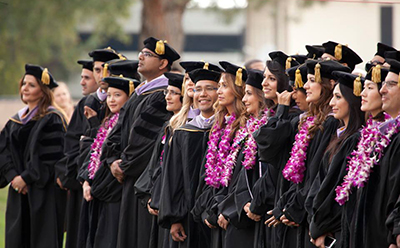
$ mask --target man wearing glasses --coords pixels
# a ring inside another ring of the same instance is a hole
[[[105,160],[115,178],[123,185],[118,230],[117,247],[148,247],[151,227],[151,217],[146,208],[143,207],[134,192],[134,184],[146,167],[150,159],[157,136],[162,130],[163,124],[171,117],[171,113],[166,110],[166,104],[163,92],[168,85],[168,79],[162,74],[169,71],[174,61],[180,58],[179,54],[164,41],[150,37],[144,41],[144,47],[139,54],[138,72],[143,76],[145,80],[140,86],[135,89],[135,92],[121,109],[117,125],[110,134],[108,138],[103,145],[102,161]]]

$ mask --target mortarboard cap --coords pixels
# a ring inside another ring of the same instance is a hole
[[[269,55],[272,60],[277,62],[281,65],[284,70],[286,70],[292,67],[301,64],[295,60],[297,59],[287,55],[281,51],[273,51],[275,52],[270,52]]]
[[[25,75],[30,75],[34,76],[39,79],[40,79],[42,83],[51,89],[52,89],[58,86],[58,85],[51,74],[50,73],[47,68],[44,68],[44,70],[41,66],[29,64],[26,64],[25,67]]]
[[[89,56],[93,58],[93,62],[98,61],[102,62],[106,62],[115,59],[120,59],[122,60],[127,59],[125,56],[119,53],[110,47],[109,47],[102,49],[98,49],[94,50],[89,53]]]
[[[197,69],[190,72],[189,71],[189,75],[190,79],[196,84],[199,81],[204,80],[208,80],[213,81],[218,83],[220,79],[221,75],[221,72],[214,71],[205,69]]]
[[[353,90],[353,94],[358,97],[361,95],[362,90],[365,79],[359,75],[358,76],[347,72],[339,71],[333,71],[332,74],[336,79],[337,77],[337,83],[339,83]]]
[[[93,71],[93,61],[91,60],[78,60],[77,63],[81,65],[82,65],[82,69],[86,69],[92,71]]]
[[[308,60],[306,63],[307,69],[307,73],[310,74],[315,75],[315,78],[316,82],[320,83],[322,82],[322,78],[335,79],[335,78],[332,74],[333,71],[340,71],[349,72],[352,70],[348,67],[343,65],[336,61],[330,60],[321,61],[315,60]]]
[[[355,66],[356,65],[362,63],[363,61],[355,52],[346,45],[344,45],[331,41],[327,41],[329,42],[323,43],[323,45],[325,49],[325,53],[329,54],[334,57],[335,57],[338,62],[341,63],[346,63],[351,70],[354,70]]]
[[[185,70],[186,73],[188,73],[194,70],[199,69],[205,69],[221,72],[223,71],[220,67],[211,63],[200,61],[183,61],[179,63]]]
[[[140,82],[138,80],[124,77],[122,75],[120,76],[116,76],[106,77],[102,79],[107,83],[108,83],[108,87],[116,88],[122,90],[129,96],[134,92],[135,88],[139,86]]]
[[[239,86],[243,86],[243,81],[244,83],[247,79],[247,72],[245,68],[241,67],[238,66],[226,61],[220,61],[219,64],[224,68],[225,72],[231,74],[235,76],[235,85]]]
[[[159,40],[153,37],[150,37],[143,41],[144,47],[150,50],[156,54],[161,58],[163,59],[167,59],[169,64],[172,65],[172,63],[180,58],[180,56],[172,47],[167,44],[167,41]]]

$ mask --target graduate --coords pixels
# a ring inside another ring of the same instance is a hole
[[[368,164],[358,169],[364,169],[362,174],[357,170],[351,179],[358,188],[356,192],[351,193],[356,196],[353,215],[346,218],[349,223],[349,237],[343,247],[388,247],[391,245],[395,247],[397,233],[394,227],[398,223],[387,217],[393,212],[395,204],[400,194],[398,157],[400,156],[399,116],[400,108],[399,96],[400,92],[399,84],[400,60],[386,58],[387,63],[390,64],[390,68],[380,91],[382,95],[382,108],[391,118],[380,125],[379,130],[375,137],[375,146],[372,152],[375,156],[371,159],[374,165]],[[345,205],[352,203],[352,198]]]
[[[325,236],[328,235],[336,239],[338,244],[340,243],[340,234],[341,208],[335,201],[336,194],[335,190],[343,176],[337,176],[346,171],[348,158],[356,147],[360,136],[359,130],[364,123],[364,118],[365,114],[361,109],[361,92],[364,79],[359,76],[339,71],[335,71],[331,74],[337,79],[332,98],[330,102],[334,118],[341,121],[341,125],[337,131],[337,134],[331,140],[320,164],[320,170],[311,187],[305,204],[310,222],[310,235],[315,246],[325,248]]]
[[[307,112],[309,108],[306,98],[307,96],[304,87],[305,82],[307,82],[307,68],[305,63],[298,66],[291,67],[291,68],[286,71],[289,76],[289,83],[293,89],[292,99],[294,100],[298,108],[299,109],[303,112]]]
[[[25,64],[25,76],[20,81],[19,86],[21,99],[27,106],[22,109],[10,119],[1,133],[0,146],[0,154],[1,158],[0,169],[6,181],[1,183],[3,188],[10,182],[7,202],[6,217],[6,239],[5,247],[56,247],[61,248],[63,244],[63,239],[66,197],[67,192],[58,187],[55,180],[55,163],[63,157],[64,135],[66,131],[66,122],[63,113],[53,106],[54,101],[51,89],[58,86],[54,79],[47,69],[36,65]]]
[[[135,91],[120,111],[120,116],[117,124],[105,142],[102,155],[102,159],[110,168],[112,173],[117,180],[123,184],[121,204],[117,247],[147,247],[149,243],[151,224],[151,216],[146,209],[141,205],[139,200],[134,193],[134,184],[149,163],[156,140],[165,122],[171,117],[171,113],[166,110],[166,105],[164,91],[168,84],[168,79],[162,73],[168,72],[174,61],[180,58],[179,54],[171,47],[163,41],[150,37],[144,41],[144,47],[139,54],[139,62],[138,71],[146,80]]]

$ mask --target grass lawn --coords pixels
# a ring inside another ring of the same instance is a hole
[[[5,216],[7,197],[8,191],[8,187],[6,187],[1,189],[0,190],[0,247],[3,248],[5,245]]]

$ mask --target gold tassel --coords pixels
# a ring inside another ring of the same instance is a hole
[[[46,68],[45,68],[42,73],[41,80],[42,81],[44,85],[49,85],[50,83],[50,77],[48,73],[48,69]]]
[[[353,87],[353,94],[358,97],[361,95],[362,88],[361,79],[361,74],[359,74],[359,76],[354,80]]]
[[[375,83],[380,83],[381,81],[381,67],[380,65],[376,65],[376,66],[372,68],[372,72],[371,81],[373,81]]]
[[[135,89],[133,81],[129,81],[129,96],[131,96]]]
[[[183,81],[182,85],[181,96],[184,96],[185,92],[185,80],[186,82],[185,77],[183,77]]]
[[[240,88],[242,85],[242,68],[239,68],[236,73],[235,85],[239,86]]]
[[[286,69],[285,67],[286,70],[292,67],[291,66],[292,57],[288,57],[286,60],[286,67],[285,65]]]
[[[119,53],[117,54],[120,60],[127,60],[127,58],[121,54]]]
[[[339,62],[342,58],[342,46],[343,45],[339,44],[335,47],[334,56]]]
[[[206,62],[203,67],[203,69],[209,70],[209,64],[210,63]]]
[[[108,67],[109,64],[107,63],[104,64],[103,73],[103,78],[107,77]]]
[[[165,44],[163,44],[168,42],[166,41],[159,40],[158,42],[157,40],[155,51],[156,54],[160,55],[164,55],[165,53]]]
[[[304,81],[303,83],[301,73],[299,69],[296,69],[295,76],[295,88],[303,88],[304,84]]]
[[[315,81],[318,83],[322,83],[321,72],[320,73],[321,66],[318,62],[315,67],[315,74],[314,72],[315,77]]]

